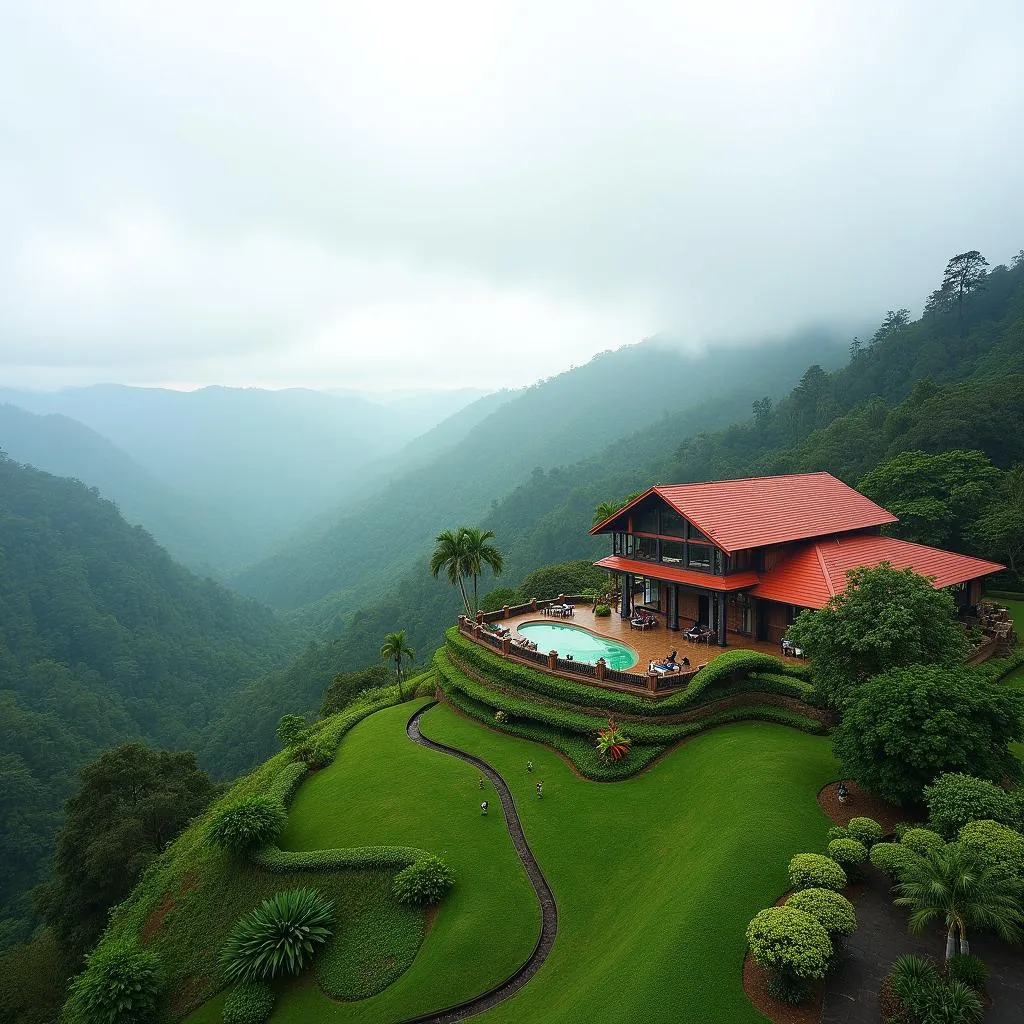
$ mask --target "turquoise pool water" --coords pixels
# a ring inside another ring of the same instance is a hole
[[[570,625],[539,623],[528,623],[518,627],[517,632],[537,643],[539,651],[544,653],[556,649],[561,657],[571,654],[575,660],[592,664],[603,656],[608,667],[615,670],[626,670],[639,660],[638,653],[623,643],[598,636],[584,629]]]

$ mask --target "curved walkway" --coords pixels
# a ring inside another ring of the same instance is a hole
[[[536,893],[542,912],[541,932],[536,945],[529,958],[508,978],[491,989],[474,998],[448,1008],[408,1019],[402,1024],[448,1024],[470,1018],[506,1000],[518,992],[528,982],[544,963],[554,943],[557,930],[557,909],[553,895],[528,845],[510,792],[502,776],[485,761],[467,752],[426,738],[420,731],[419,720],[422,715],[437,705],[436,701],[426,705],[413,714],[406,726],[407,735],[419,745],[459,758],[473,765],[489,779],[499,796],[510,837]]]

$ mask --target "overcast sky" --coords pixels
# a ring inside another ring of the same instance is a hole
[[[137,384],[394,387],[524,384],[660,331],[696,347],[715,339],[766,337],[810,322],[853,323],[905,305],[917,312],[952,254],[977,247],[996,265],[1024,246],[1024,3],[770,2],[424,2],[223,3],[218,0],[0,1],[0,385],[45,387],[110,380]]]

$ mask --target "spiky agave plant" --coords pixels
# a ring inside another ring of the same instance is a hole
[[[613,719],[609,718],[607,727],[599,730],[597,738],[597,752],[602,756],[617,761],[628,755],[630,748],[631,740],[625,736]]]
[[[238,922],[225,943],[220,959],[222,969],[227,980],[242,982],[267,981],[285,974],[296,975],[306,967],[319,947],[326,943],[333,933],[334,904],[317,889],[306,887],[278,892]]]

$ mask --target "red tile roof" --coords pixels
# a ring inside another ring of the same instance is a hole
[[[724,576],[718,576],[699,571],[671,567],[663,564],[629,559],[618,556],[609,556],[593,564],[615,572],[625,572],[656,579],[719,591],[731,591],[749,587],[758,582],[758,574],[752,571],[739,572]]]
[[[898,522],[897,518],[830,474],[819,472],[654,487],[591,529],[592,534],[603,530],[625,511],[651,494],[657,494],[693,523],[719,547],[728,553],[745,549],[863,529]]]
[[[792,555],[761,575],[760,582],[749,592],[757,597],[810,608],[822,608],[831,596],[844,590],[847,582],[846,571],[857,566],[875,567],[885,560],[897,568],[911,568],[920,574],[934,578],[934,586],[941,588],[968,581],[1004,569],[1000,564],[872,533],[817,541],[802,547]]]

